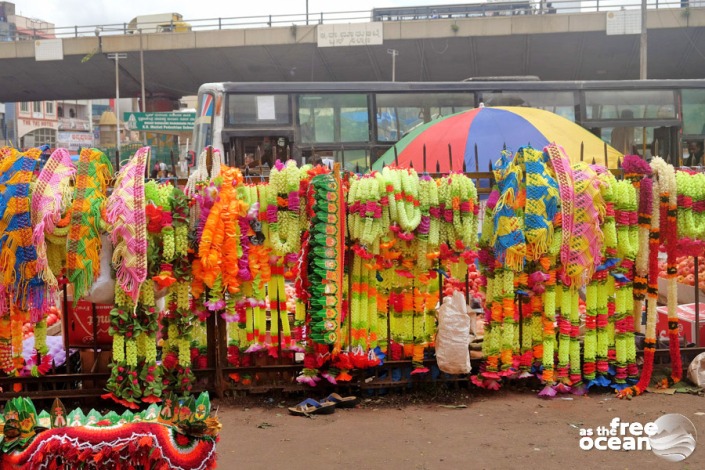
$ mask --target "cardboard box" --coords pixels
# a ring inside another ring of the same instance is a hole
[[[677,295],[679,304],[690,304],[695,303],[695,287],[682,283],[677,283]],[[662,304],[667,304],[667,288],[668,280],[663,278],[659,278],[658,281],[659,295],[658,302]],[[705,302],[705,293],[701,290],[699,294],[699,301]]]
[[[68,301],[68,307],[69,345],[72,347],[86,347],[94,345],[93,332],[93,325],[92,304],[81,299],[74,310],[72,301]],[[113,306],[104,304],[95,304],[97,321],[97,337],[98,346],[110,348],[112,345],[112,337],[108,334],[110,323],[110,312]]]
[[[678,305],[677,313],[679,320],[679,336],[685,338],[686,344],[695,343],[696,322],[695,304]],[[666,306],[657,307],[658,319],[656,329],[657,337],[668,337],[668,310]],[[705,303],[699,303],[699,346],[705,346]]]

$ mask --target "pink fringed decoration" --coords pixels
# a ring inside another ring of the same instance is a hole
[[[37,183],[32,195],[31,206],[31,216],[33,228],[32,242],[36,249],[37,255],[37,272],[51,289],[55,289],[57,285],[55,274],[48,270],[48,263],[45,238],[45,233],[52,233],[61,218],[62,200],[64,188],[68,186],[76,171],[76,168],[71,159],[69,152],[65,149],[60,148],[53,152],[37,178]],[[38,304],[34,307],[42,309]]]
[[[143,147],[137,151],[130,161],[121,170],[117,178],[113,192],[107,202],[106,219],[111,226],[110,237],[114,247],[112,262],[116,268],[116,279],[125,292],[136,302],[138,298],[141,284],[145,281],[147,274],[147,245],[144,182],[145,170],[150,151],[150,147]]]

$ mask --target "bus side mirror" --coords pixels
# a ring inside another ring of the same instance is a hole
[[[190,149],[187,153],[187,157],[186,158],[188,166],[191,167],[195,166],[195,159],[196,161],[195,151],[191,150]]]

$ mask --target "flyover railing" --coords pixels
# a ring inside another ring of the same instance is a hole
[[[191,31],[197,31],[254,28],[288,27],[322,24],[358,23],[376,21],[404,21],[522,15],[569,14],[637,10],[641,8],[642,0],[511,0],[506,1],[475,3],[460,5],[378,8],[371,10],[246,16],[234,17],[217,17],[201,19],[184,19],[179,25],[186,23]],[[140,34],[140,30],[131,29],[128,22],[98,25],[60,26],[48,29],[33,29],[31,35],[25,34],[13,38],[20,40],[120,35]],[[647,0],[647,10],[671,9],[678,15],[687,18],[693,8],[705,8],[705,0]],[[142,27],[153,31],[156,26],[164,26],[163,22],[158,24],[141,23]],[[174,34],[168,32],[158,34]]]

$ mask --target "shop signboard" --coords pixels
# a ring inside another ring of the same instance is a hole
[[[124,120],[127,124],[128,129],[135,131],[151,131],[149,132],[172,131],[191,132],[194,126],[196,114],[195,112],[157,112],[151,113],[129,112],[124,114]]]

